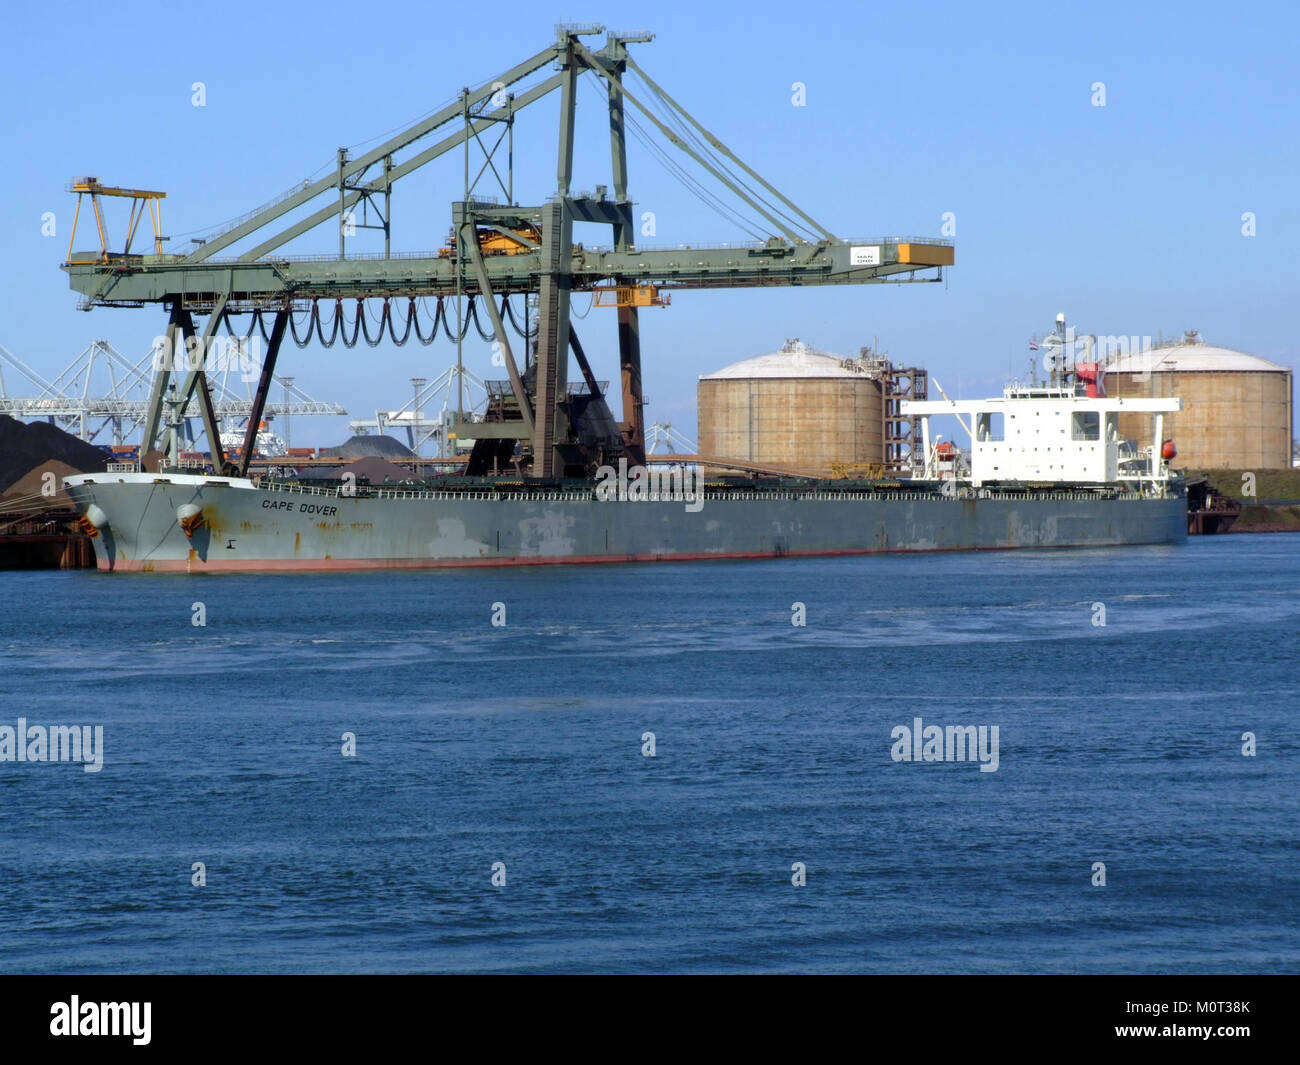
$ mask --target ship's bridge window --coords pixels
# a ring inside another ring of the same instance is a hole
[[[980,442],[1003,441],[1005,437],[1004,418],[1002,412],[986,412],[977,414],[976,429],[976,439]]]
[[[1075,411],[1072,417],[1072,439],[1078,441],[1095,441],[1100,440],[1100,412],[1094,411]]]

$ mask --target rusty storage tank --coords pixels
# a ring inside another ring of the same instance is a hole
[[[779,351],[747,359],[700,377],[698,387],[699,455],[786,467],[829,476],[833,464],[880,464],[883,459],[883,382],[866,360],[846,358],[814,349],[796,339],[787,341]]]
[[[1106,361],[1105,392],[1114,397],[1178,397],[1184,402],[1181,412],[1165,415],[1164,436],[1174,439],[1178,453],[1172,465],[1184,469],[1261,469],[1290,467],[1292,461],[1293,399],[1291,369],[1256,356],[1205,343],[1196,331],[1187,331],[1180,340],[1166,342],[1145,351],[1121,354]],[[1120,414],[1119,435],[1147,446],[1154,430],[1151,415]]]

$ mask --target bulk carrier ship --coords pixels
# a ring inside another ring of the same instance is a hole
[[[1161,438],[1162,414],[1180,409],[1180,400],[1108,398],[1077,382],[1008,387],[1001,397],[975,402],[917,401],[904,403],[904,412],[920,415],[924,461],[915,478],[864,481],[766,478],[703,480],[689,471],[670,477],[638,469],[603,467],[594,479],[538,479],[509,475],[445,478],[391,485],[195,475],[174,469],[71,476],[63,486],[80,508],[101,570],[206,572],[444,567],[685,560],[1175,543],[1187,537],[1187,506],[1182,480],[1167,466],[1173,448]],[[943,458],[954,453],[930,442],[929,417],[938,414],[964,415],[971,437],[968,465]],[[1117,438],[1118,415],[1129,411],[1155,414],[1156,431],[1149,448],[1133,449]]]

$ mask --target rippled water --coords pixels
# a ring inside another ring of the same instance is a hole
[[[60,573],[0,574],[0,723],[102,724],[105,767],[0,762],[0,965],[6,971],[804,970],[937,971],[1295,971],[1300,968],[1300,652],[1300,535],[1199,538],[1182,547],[376,574],[179,577]],[[893,762],[891,729],[923,722],[999,726],[1000,764]],[[1242,733],[1255,733],[1258,755],[1242,757]],[[806,605],[807,627],[791,626],[793,603]],[[341,755],[343,732],[356,734],[356,757]],[[1106,886],[1091,885],[1093,862],[1106,863]],[[206,863],[206,886],[192,886],[192,863]],[[807,886],[792,885],[792,863],[805,863]],[[505,862],[506,885],[491,884],[493,862]],[[492,626],[493,603],[505,603],[506,626]],[[655,733],[656,756],[642,756],[643,733]],[[206,611],[205,627],[191,625],[196,600]]]

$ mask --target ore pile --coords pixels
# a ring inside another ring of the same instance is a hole
[[[27,483],[28,475],[53,462],[61,465],[49,467],[59,476],[71,471],[86,473],[104,472],[109,457],[98,448],[46,422],[27,424],[6,415],[0,415],[0,495],[21,482]]]
[[[409,459],[415,455],[410,449],[394,438],[385,434],[366,435],[358,434],[341,444],[333,447],[321,448],[319,452],[321,457],[336,457],[343,460],[371,457],[379,457],[387,459]]]
[[[339,480],[349,473],[359,482],[363,479],[372,485],[381,485],[386,482],[395,483],[411,480],[414,476],[410,470],[381,458],[371,456],[360,458],[336,467],[320,468],[312,469],[306,476],[319,479]]]

